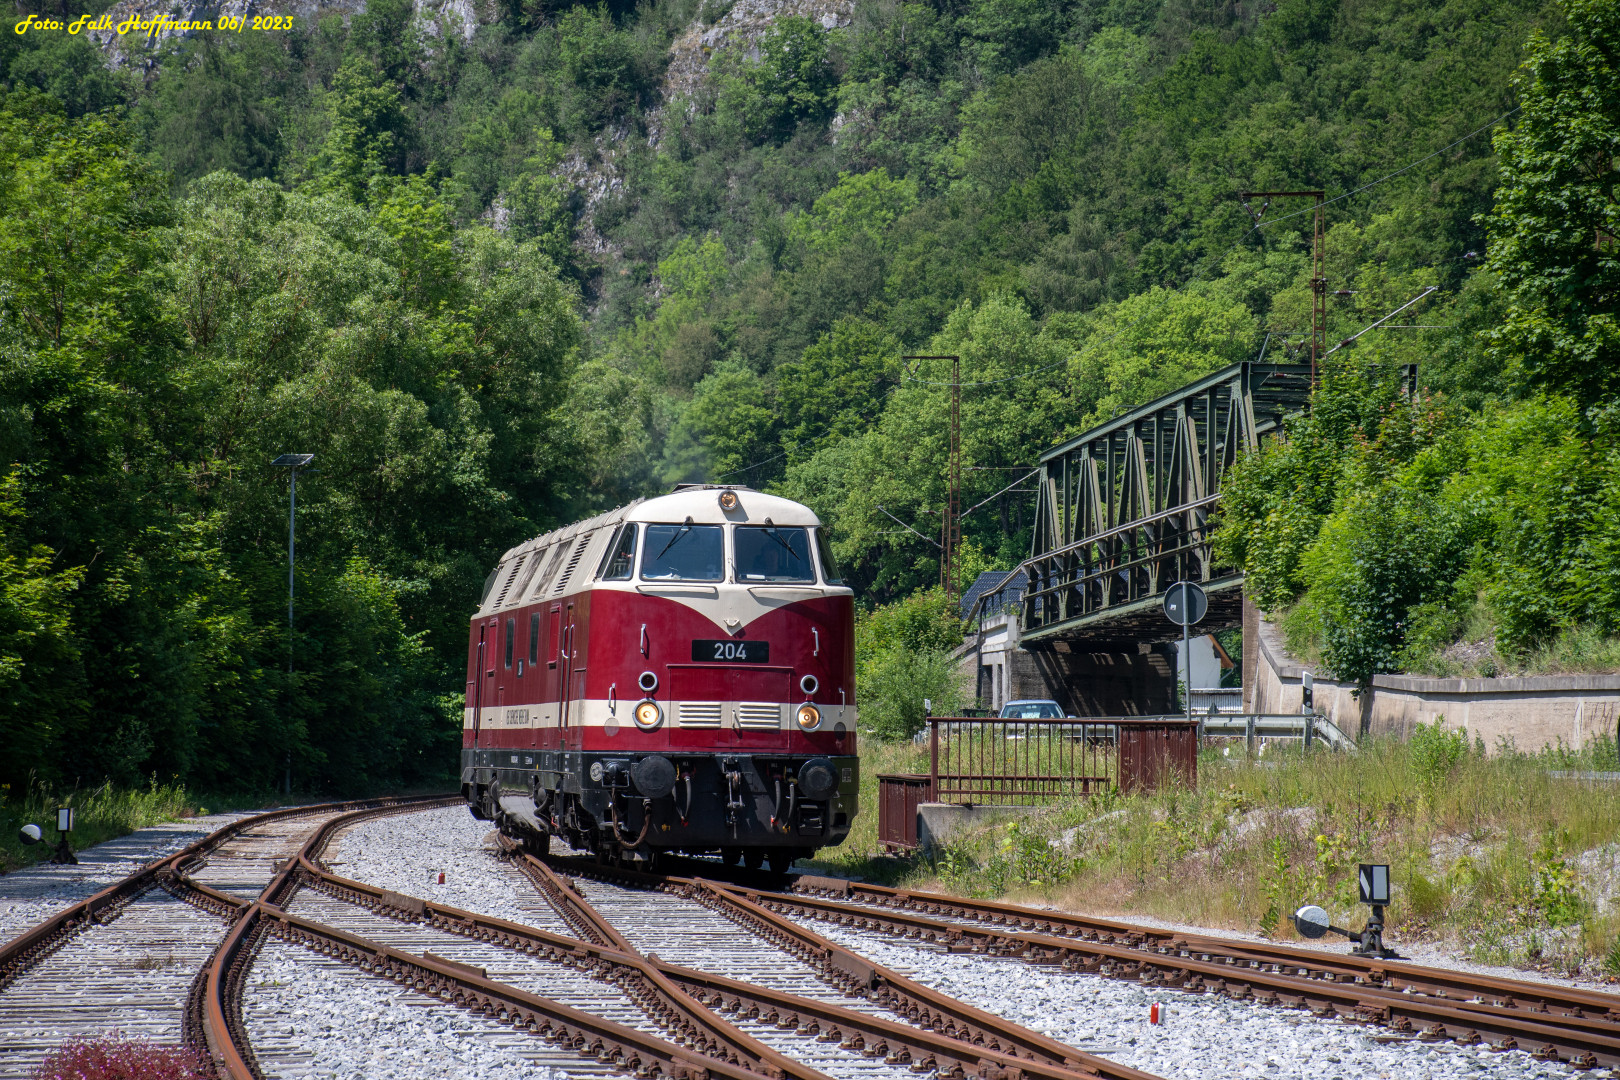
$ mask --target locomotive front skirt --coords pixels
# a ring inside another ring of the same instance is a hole
[[[631,504],[531,540],[507,552],[488,579],[471,629],[462,750],[462,789],[472,811],[538,848],[554,835],[602,857],[638,862],[664,851],[708,853],[778,868],[844,839],[857,810],[852,591],[844,586],[819,519],[799,503],[740,487],[683,485],[670,495]]]

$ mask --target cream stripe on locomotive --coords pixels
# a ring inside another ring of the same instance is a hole
[[[660,701],[665,716],[662,725],[685,729],[710,729],[731,728],[756,731],[785,730],[794,703],[730,701]],[[533,728],[557,728],[559,712],[555,703],[484,707],[482,729],[488,731]],[[638,699],[619,698],[610,703],[607,699],[576,700],[569,705],[569,726],[597,728],[632,725],[631,711]],[[857,711],[855,706],[817,705],[822,713],[824,731],[842,722],[848,730],[853,730]],[[474,711],[467,708],[464,712],[464,729],[471,729]]]

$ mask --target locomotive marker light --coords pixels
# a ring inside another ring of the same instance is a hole
[[[1171,622],[1180,625],[1183,631],[1182,653],[1185,675],[1185,705],[1188,723],[1192,722],[1190,636],[1190,626],[1202,620],[1207,612],[1208,602],[1205,592],[1197,583],[1183,581],[1172,585],[1166,593],[1163,603],[1164,614]]]
[[[1301,906],[1293,915],[1296,930],[1307,939],[1318,939],[1330,932],[1340,934],[1357,943],[1351,950],[1352,955],[1383,959],[1401,958],[1382,943],[1383,909],[1390,901],[1389,869],[1387,864],[1359,864],[1358,869],[1358,900],[1372,907],[1372,915],[1360,933],[1332,925],[1326,911],[1318,905]]]
[[[807,702],[798,707],[796,714],[796,719],[800,728],[806,732],[818,730],[821,722],[821,716],[819,710],[814,704]]]

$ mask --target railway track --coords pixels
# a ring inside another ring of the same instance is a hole
[[[197,976],[225,932],[230,903],[187,904],[173,885],[186,868],[196,868],[212,886],[257,893],[272,876],[275,859],[286,860],[320,822],[358,804],[290,808],[238,820],[70,905],[0,945],[0,1075],[26,1075],[63,1037],[98,1034],[115,1027],[128,1035],[173,1042],[190,1028],[187,1006]]]
[[[1143,984],[1302,1007],[1438,1039],[1478,1040],[1582,1067],[1620,1065],[1620,998],[1588,991],[1143,928],[1054,912],[814,878],[799,878],[793,892],[694,877],[650,875],[566,859],[533,857],[508,845],[505,856],[533,887],[518,923],[342,876],[322,858],[335,836],[376,816],[427,809],[446,802],[417,801],[301,808],[243,820],[141,871],[0,946],[0,1072],[44,1055],[48,1040],[15,1037],[26,1021],[39,1030],[37,1001],[80,999],[49,1025],[87,1031],[112,1027],[97,995],[118,995],[150,1025],[120,1024],[126,1032],[169,1038],[176,1028],[229,1080],[300,1074],[316,1064],[302,1034],[287,1024],[250,1042],[242,1001],[255,956],[273,954],[283,970],[373,981],[397,1001],[416,997],[427,1010],[460,1007],[506,1026],[503,1046],[542,1066],[577,1075],[623,1074],[668,1080],[895,1080],[912,1073],[957,1080],[1154,1080],[1146,1074],[991,1015],[829,940],[805,925],[815,920],[912,939],[937,950],[1018,959],[1067,971],[1113,975]]]
[[[1133,980],[1145,986],[1245,998],[1385,1025],[1420,1038],[1525,1050],[1544,1060],[1559,1060],[1578,1068],[1620,1065],[1620,997],[1586,989],[1485,976],[1406,963],[1160,930],[1065,913],[823,878],[801,877],[790,894],[714,882],[671,882],[678,888],[702,887],[779,916],[818,921],[929,942],[947,950],[1010,957],[1067,970]]]

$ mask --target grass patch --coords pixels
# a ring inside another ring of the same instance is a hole
[[[61,794],[36,783],[17,796],[8,789],[0,791],[6,798],[0,804],[0,872],[8,872],[50,857],[58,835],[55,830],[56,808],[70,805],[76,810],[71,843],[76,851],[144,827],[209,812],[180,784],[159,784],[154,778],[147,787],[136,789],[115,788],[108,783],[89,791],[78,789]],[[17,833],[27,823],[37,823],[44,832],[43,842],[30,846],[23,845]]]
[[[1481,961],[1526,965],[1573,974],[1620,975],[1620,786],[1554,778],[1548,769],[1613,769],[1613,741],[1524,755],[1510,750],[1486,756],[1484,747],[1441,724],[1421,728],[1411,741],[1374,740],[1354,755],[1273,747],[1257,761],[1246,758],[1241,741],[1201,753],[1199,788],[1176,787],[1128,798],[1114,792],[1050,804],[1025,817],[986,826],[931,857],[878,855],[876,777],[879,772],[927,772],[926,745],[870,743],[862,748],[862,812],[845,846],[822,852],[822,868],[906,887],[1044,903],[1100,914],[1134,914],[1294,939],[1290,913],[1308,900],[1326,906],[1338,926],[1360,925],[1367,911],[1356,903],[1354,872],[1359,862],[1389,862],[1396,891],[1387,918],[1396,942],[1450,941]]]

